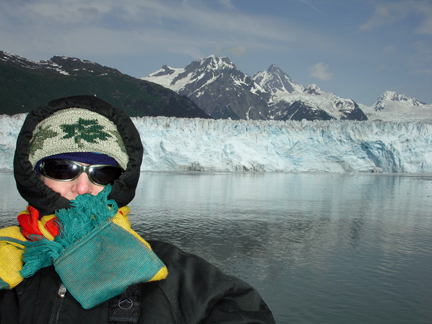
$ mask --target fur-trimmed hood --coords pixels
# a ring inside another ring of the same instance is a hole
[[[120,207],[127,205],[134,197],[136,188],[139,178],[143,152],[143,146],[138,132],[131,119],[123,110],[119,109],[96,97],[87,95],[88,96],[76,96],[58,99],[38,107],[29,113],[23,125],[18,137],[14,159],[14,174],[18,190],[23,198],[40,212],[40,216],[52,214],[57,210],[70,207],[69,201],[61,196],[45,185],[41,179],[33,169],[32,165],[29,160],[29,151],[30,143],[34,129],[40,122],[54,113],[59,110],[70,108],[83,108],[100,114],[106,117],[116,125],[125,145],[129,160],[126,170],[119,179],[114,182],[112,190],[108,198],[115,200]]]

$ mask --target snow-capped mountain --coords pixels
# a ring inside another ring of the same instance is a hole
[[[309,85],[305,88],[300,84],[292,81],[290,77],[279,68],[272,64],[268,69],[263,72],[256,73],[253,78],[258,83],[265,89],[273,95],[270,106],[274,113],[272,119],[283,120],[300,120],[304,118],[310,120],[317,119],[330,120],[328,119],[351,120],[367,120],[366,116],[359,107],[353,100],[341,98],[332,93],[327,93],[314,84]]]
[[[283,93],[304,92],[304,87],[300,84],[293,82],[290,77],[274,64],[273,63],[266,71],[262,72],[257,72],[253,77],[254,81],[261,85],[264,89],[273,94]]]
[[[186,96],[193,101],[208,114],[215,118],[247,119],[260,120],[268,119],[268,102],[272,96],[267,91],[260,86],[250,77],[238,70],[234,64],[227,58],[223,58],[211,56],[203,59],[194,61],[183,69],[179,68],[175,69],[165,65],[159,70],[142,79],[162,85],[182,95]]]
[[[172,68],[165,65],[159,70],[141,79],[157,83],[188,97],[213,118],[222,118],[264,120],[316,120],[342,119],[351,120],[367,120],[366,116],[354,101],[347,99],[343,99],[331,93],[326,93],[315,85],[304,86],[292,81],[290,77],[275,65],[271,65],[266,71],[256,73],[252,78],[239,70],[227,57],[217,57],[213,55],[206,58],[194,61],[185,68]]]
[[[427,104],[421,102],[414,98],[409,97],[403,94],[399,94],[395,92],[391,91],[386,91],[379,97],[377,101],[373,106],[373,107],[375,111],[382,110],[386,109],[386,107],[394,107],[396,102],[397,103],[401,103],[403,107],[412,106],[413,106],[417,107],[426,105]]]
[[[420,121],[430,123],[432,123],[432,105],[428,105],[419,101],[415,98],[407,96],[403,94],[399,94],[393,91],[385,91],[378,99],[375,104],[371,107],[362,106],[363,111],[365,112],[369,119],[373,120],[392,121],[401,121],[405,122]]]
[[[358,104],[350,99],[344,99],[330,92],[326,93],[313,83],[306,87],[295,82],[277,66],[272,65],[266,70],[251,77],[238,70],[228,58],[212,56],[194,61],[185,68],[172,68],[166,65],[159,70],[142,79],[156,83],[164,87],[159,89],[166,91],[172,90],[181,95],[174,100],[168,100],[172,96],[165,93],[158,94],[168,103],[163,112],[155,111],[154,101],[147,102],[148,97],[144,94],[149,90],[152,95],[160,91],[153,88],[159,86],[149,83],[137,83],[138,79],[123,74],[117,70],[91,61],[65,56],[55,56],[50,59],[35,62],[19,56],[0,51],[0,63],[16,68],[35,71],[42,77],[53,74],[76,78],[73,90],[69,81],[62,85],[66,88],[58,89],[58,84],[54,87],[48,87],[50,96],[57,96],[56,88],[63,95],[72,92],[83,92],[99,93],[106,97],[113,97],[116,103],[133,115],[141,113],[182,116],[202,116],[201,109],[214,118],[248,119],[255,120],[313,120],[317,119],[397,121],[407,122],[416,121],[432,123],[432,105],[425,104],[414,98],[391,91],[384,92],[373,106]],[[0,112],[11,114],[25,111],[25,108],[46,100],[42,94],[46,92],[46,82],[37,82],[39,88],[34,86],[34,82],[23,88],[22,76],[13,84],[3,84],[1,88],[4,94],[5,104],[12,107],[8,110],[0,106]],[[15,100],[13,106],[9,97],[10,87],[14,87],[22,92]],[[89,76],[103,77],[91,85]],[[187,100],[183,95],[192,100],[184,107],[177,102]],[[129,89],[124,92],[117,90],[120,88]],[[195,113],[190,113],[191,108]]]

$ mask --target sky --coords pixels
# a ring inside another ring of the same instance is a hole
[[[368,106],[373,105],[380,95],[389,89],[432,105],[432,0],[217,0],[0,0],[0,50],[35,61],[47,60],[57,54],[91,61],[117,69],[123,73],[140,78],[158,70],[165,64],[174,68],[184,68],[194,60],[214,55],[227,57],[243,72],[251,76],[275,64],[291,77],[292,81],[305,85],[316,84],[323,90]]]

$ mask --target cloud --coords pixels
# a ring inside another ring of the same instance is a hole
[[[327,81],[332,79],[333,75],[333,73],[329,72],[328,69],[328,65],[325,65],[325,64],[321,62],[314,65],[314,66],[308,69],[309,72],[312,77],[319,79],[323,81]]]
[[[312,24],[306,23],[294,14],[288,15],[276,14],[251,8],[251,10],[241,10],[240,4],[233,0],[131,0],[120,2],[116,0],[58,0],[0,1],[0,38],[2,42],[2,49],[32,59],[46,59],[54,55],[76,56],[84,59],[95,60],[110,58],[110,63],[116,59],[123,60],[127,57],[148,57],[160,53],[165,56],[173,54],[179,57],[197,59],[214,53],[215,48],[220,48],[219,56],[233,55],[237,57],[252,56],[263,58],[268,55],[290,57],[299,53],[310,52],[328,54],[350,51],[350,47],[341,42],[338,37]],[[294,0],[299,3],[303,1],[302,7],[317,3],[310,0]]]
[[[417,33],[428,34],[432,35],[432,5],[431,1],[419,0],[405,0],[401,1],[393,1],[383,2],[381,1],[374,4],[374,12],[371,18],[368,19],[365,23],[360,26],[360,30],[367,31],[379,28],[385,26],[393,25],[411,18],[415,15],[415,21],[420,25],[413,30]]]
[[[429,9],[429,13],[427,16],[427,17],[415,31],[418,33],[432,35],[432,10],[430,7]]]
[[[329,35],[297,25],[290,19],[266,15],[262,13],[248,13],[229,7],[235,5],[235,1],[222,0],[212,1],[190,0],[131,0],[123,2],[112,0],[50,0],[16,1],[11,5],[0,1],[0,38],[2,42],[2,50],[34,60],[48,59],[54,55],[72,56],[113,65],[116,60],[124,60],[128,57],[138,57],[149,58],[160,52],[163,56],[174,55],[179,58],[197,59],[214,53],[215,48],[222,49],[217,54],[221,56],[234,56],[239,58],[248,55],[265,55],[270,52],[275,55],[292,51],[301,51],[310,48],[333,48]]]
[[[409,64],[412,69],[412,73],[416,75],[428,75],[432,76],[432,64],[431,66],[432,58],[432,47],[430,42],[418,41],[413,44],[413,46],[418,51],[414,55],[409,58]]]
[[[240,57],[245,55],[247,51],[247,49],[245,45],[243,44],[239,44],[235,46],[227,49],[227,51],[231,54],[232,54],[237,57]]]
[[[304,3],[313,9],[318,12],[323,12],[320,10],[309,2],[310,1],[303,0],[299,0]]]
[[[393,45],[389,45],[383,48],[383,53],[393,53],[395,51],[395,47]]]
[[[90,18],[95,17],[99,15],[99,11],[97,8],[91,7],[82,7],[77,9],[77,12],[84,16],[86,16]]]
[[[0,2],[0,20],[5,20],[11,17],[15,18],[14,22],[20,21],[21,26],[25,26],[31,31],[32,26],[38,25],[39,27],[56,25],[60,27],[64,27],[66,32],[80,27],[97,27],[109,29],[114,26],[136,32],[162,31],[172,35],[175,30],[178,37],[182,35],[185,42],[194,35],[204,35],[215,38],[223,39],[237,43],[239,39],[254,43],[285,42],[300,39],[296,32],[291,30],[290,25],[285,20],[272,18],[260,15],[247,14],[236,11],[227,11],[213,6],[205,1],[192,0],[180,1],[132,0],[120,3],[113,0],[38,0],[40,1],[21,2],[17,5],[9,5]],[[223,8],[229,7],[233,8],[232,0],[219,0]]]
[[[232,4],[232,0],[218,0],[222,5],[230,9],[234,9],[234,5]]]

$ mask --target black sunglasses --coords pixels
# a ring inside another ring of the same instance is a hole
[[[49,159],[41,162],[39,170],[40,170],[40,174],[50,179],[61,181],[71,181],[75,179],[83,172],[87,174],[90,181],[94,184],[102,186],[105,186],[109,184],[113,184],[114,181],[119,178],[124,171],[121,167],[109,165],[84,165],[78,162],[62,159]]]

